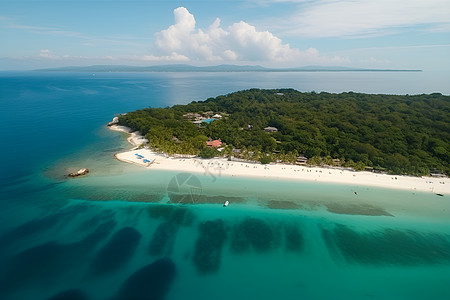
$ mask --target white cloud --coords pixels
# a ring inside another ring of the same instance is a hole
[[[355,37],[383,35],[410,30],[450,31],[450,1],[446,0],[351,0],[344,1],[328,0],[297,1],[291,0],[286,2],[298,2],[298,11],[292,16],[278,21],[287,34],[311,37]],[[281,2],[277,0],[273,2]]]
[[[32,57],[25,56],[21,58],[29,59],[50,60],[55,60],[76,61],[85,61],[98,59],[107,60],[115,60],[117,59],[111,56],[94,57],[78,56],[74,56],[66,54],[62,55],[56,54],[52,51],[48,49],[42,49],[37,56],[30,56]]]
[[[164,56],[147,55],[143,56],[136,56],[131,59],[143,61],[158,62],[162,62],[179,61],[177,62],[189,61],[189,58],[183,55],[175,53],[172,53],[172,54]]]
[[[234,61],[289,62],[295,62],[300,64],[326,62],[347,61],[339,58],[331,58],[321,57],[316,49],[310,49],[303,51],[291,47],[268,31],[258,31],[257,28],[243,21],[237,22],[226,28],[221,27],[220,19],[216,19],[207,29],[197,29],[194,16],[184,7],[179,7],[174,10],[175,23],[168,28],[156,33],[156,44],[158,55],[147,56],[144,60],[157,61],[212,61],[216,62],[225,61]]]
[[[51,51],[47,49],[42,49],[44,50],[40,50],[39,55],[40,58],[49,59],[61,59],[62,57],[55,54]]]
[[[367,66],[372,66],[387,65],[392,63],[392,61],[385,59],[378,59],[374,57],[370,57],[369,59],[361,59],[360,62],[361,63]]]
[[[71,38],[75,40],[79,39],[83,46],[94,47],[100,45],[104,45],[108,44],[116,46],[118,45],[122,45],[130,47],[146,47],[149,37],[134,36],[129,34],[125,35],[97,36],[86,34],[81,32],[66,30],[59,27],[50,27],[30,25],[23,24],[12,18],[0,16],[0,28],[24,31],[34,34],[48,36],[53,36],[56,38]]]

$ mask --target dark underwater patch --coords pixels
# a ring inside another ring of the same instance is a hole
[[[303,247],[304,243],[304,238],[298,224],[293,223],[295,224],[285,224],[284,232],[285,234],[285,244],[286,250],[296,252],[300,251]]]
[[[154,218],[158,219],[162,218],[167,220],[171,215],[172,213],[176,208],[176,206],[174,205],[161,204],[157,204],[155,205],[149,205],[147,209],[148,214],[150,218]]]
[[[179,194],[169,193],[170,203],[177,204],[222,204],[228,201],[235,204],[238,203],[242,203],[246,202],[245,198],[241,197],[233,197],[218,195],[213,196],[203,195]]]
[[[299,209],[300,207],[301,206],[291,201],[277,200],[270,200],[269,202],[268,200],[267,207],[268,207],[272,209]]]
[[[382,208],[374,206],[367,204],[351,204],[331,203],[327,203],[326,206],[328,211],[333,213],[340,214],[356,215],[377,216],[394,216]]]
[[[252,248],[254,250],[258,252],[262,252],[267,251],[271,249],[275,246],[277,240],[273,230],[269,223],[264,220],[248,217],[236,225],[233,229],[231,240],[231,251],[238,253],[248,251]]]
[[[164,254],[169,254],[172,250],[174,242],[175,237],[178,229],[175,225],[167,221],[160,224],[155,231],[149,246],[149,254],[156,256],[161,256]]]
[[[222,251],[226,238],[226,230],[222,220],[218,219],[213,221],[207,221],[199,225],[199,236],[196,241],[193,259],[194,264],[199,272],[202,274],[213,273],[219,271]]]
[[[43,218],[37,219],[32,220],[22,224],[7,232],[0,237],[0,245],[2,245],[2,248],[11,246],[14,243],[22,239],[37,233],[42,232],[49,229],[58,224],[61,219],[61,215],[55,214],[56,215],[51,215]]]
[[[47,299],[48,300],[88,300],[88,298],[81,290],[73,289],[71,290],[69,290],[61,292]]]
[[[170,286],[176,275],[176,267],[173,261],[167,257],[162,259],[159,259],[152,263],[140,269],[131,275],[122,285],[114,300],[163,300],[170,288]]]
[[[97,214],[93,217],[84,221],[78,226],[77,230],[81,232],[84,232],[96,227],[100,224],[111,220],[114,220],[114,217],[115,213],[111,210],[102,210],[101,212]]]
[[[79,204],[81,205],[70,206],[69,208],[62,209],[55,213],[41,218],[37,218],[24,223],[14,228],[0,236],[0,240],[1,250],[5,250],[5,248],[10,247],[15,243],[23,239],[42,232],[48,230],[57,225],[66,217],[72,214],[75,214],[82,211],[86,209],[86,205]]]
[[[109,235],[116,225],[118,223],[110,219],[110,221],[105,222],[99,226],[97,228],[93,233],[89,234],[86,238],[79,242],[68,245],[76,246],[74,248],[81,254],[85,253],[88,254],[95,248],[97,244]]]
[[[134,192],[133,187],[125,188],[123,186],[112,189],[102,188],[101,190],[97,187],[83,187],[83,190],[77,189],[66,191],[72,197],[76,199],[83,199],[91,201],[110,201],[119,200],[133,202],[147,202],[151,203],[158,202],[164,198],[165,194],[159,193],[142,193]]]
[[[173,204],[158,204],[154,205],[150,205],[147,209],[148,214],[151,218],[162,219],[169,221],[177,225],[182,226],[190,226],[194,222],[195,216],[189,207]]]
[[[193,220],[194,216],[190,209],[186,207],[181,206],[177,206],[173,211],[170,217],[169,221],[170,221],[174,224],[180,226],[188,226],[192,225]]]
[[[174,204],[193,204],[197,203],[200,198],[200,196],[195,194],[189,194],[173,193],[169,193],[169,199],[170,199],[169,203]]]
[[[144,194],[139,194],[133,197],[132,200],[132,201],[139,202],[149,202],[153,203],[161,201],[164,197],[164,195],[162,194],[148,194],[142,193]]]
[[[8,294],[18,289],[23,289],[30,285],[48,285],[61,277],[66,275],[72,270],[85,262],[88,256],[95,248],[99,242],[106,238],[116,223],[111,220],[101,225],[93,232],[80,241],[67,244],[63,244],[53,241],[27,249],[12,256],[2,270],[0,270],[0,286],[5,287],[0,290],[0,299],[3,294]]]
[[[343,258],[349,262],[355,263],[379,265],[380,264],[392,264],[408,266],[431,264],[435,264],[450,263],[450,236],[439,234],[420,233],[413,231],[403,231],[392,229],[387,229],[380,231],[365,232],[363,233],[355,231],[344,225],[336,225],[334,229],[328,230],[322,229],[322,234],[331,253],[336,256],[342,255]]]
[[[190,226],[194,223],[195,216],[188,207],[169,204],[171,205],[152,205],[148,210],[150,216],[157,218],[161,218],[165,220],[156,229],[149,246],[149,253],[155,256],[170,255],[172,251],[175,241],[177,232],[181,226]]]
[[[245,198],[241,197],[236,197],[224,196],[220,195],[212,196],[202,195],[197,202],[199,203],[216,204],[223,204],[227,201],[232,204],[242,203],[246,202]]]
[[[113,272],[124,266],[129,261],[133,255],[141,239],[141,234],[135,229],[131,227],[125,227],[116,232],[105,246],[99,250],[91,266],[91,268],[94,274],[103,274]]]

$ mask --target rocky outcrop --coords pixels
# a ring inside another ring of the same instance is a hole
[[[73,172],[68,174],[69,177],[76,177],[85,175],[89,173],[90,172],[89,169],[85,168],[82,168],[78,170],[79,171]]]
[[[111,126],[117,124],[119,120],[118,121],[118,117],[114,117],[112,121],[107,124],[107,126]]]

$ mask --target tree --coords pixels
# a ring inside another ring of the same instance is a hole
[[[139,131],[146,136],[151,148],[168,153],[199,153],[204,149],[206,138],[221,139],[225,144],[234,145],[242,150],[242,156],[247,159],[259,160],[266,154],[280,153],[273,158],[295,163],[299,151],[309,158],[313,158],[310,163],[323,163],[330,164],[331,157],[338,157],[349,166],[360,169],[364,166],[378,166],[394,173],[422,174],[433,168],[450,175],[450,97],[440,94],[408,96],[359,94],[350,92],[337,94],[327,93],[303,93],[290,89],[267,90],[251,89],[188,104],[164,108],[149,108],[131,112],[119,117],[119,125],[123,125]],[[205,111],[219,112],[225,117],[200,128],[182,116],[188,112],[201,113]],[[280,129],[275,133],[266,133],[263,128],[271,125]],[[230,156],[230,150],[226,148],[224,154]],[[276,95],[281,92],[283,96]]]
[[[220,152],[216,150],[218,149],[211,148],[209,147],[205,147],[200,151],[199,156],[202,158],[212,158],[216,157],[219,153]]]
[[[270,156],[263,156],[260,158],[260,162],[263,164],[268,164],[272,161]]]

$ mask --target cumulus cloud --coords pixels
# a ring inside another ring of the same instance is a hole
[[[179,7],[174,10],[175,23],[168,28],[157,33],[156,36],[156,46],[158,54],[147,56],[144,60],[157,61],[213,61],[217,62],[224,61],[255,61],[280,62],[317,63],[317,62],[327,60],[331,63],[341,58],[331,58],[321,57],[316,49],[311,48],[305,51],[301,51],[296,48],[291,48],[289,44],[283,43],[281,39],[275,36],[268,31],[258,31],[256,27],[249,24],[243,21],[237,22],[226,28],[222,28],[220,19],[218,17],[207,29],[197,29],[195,17],[185,7]]]

